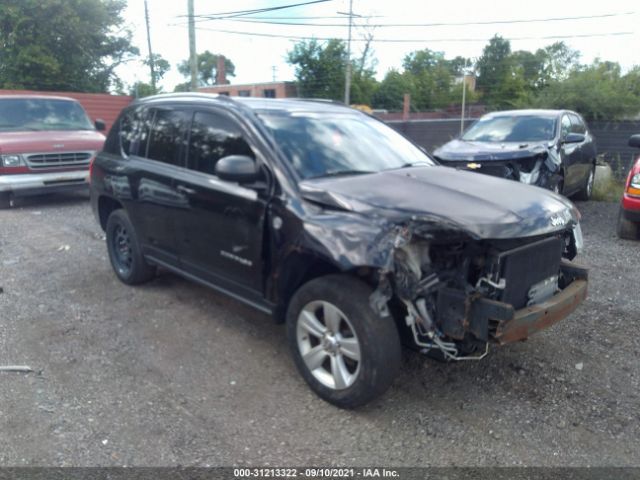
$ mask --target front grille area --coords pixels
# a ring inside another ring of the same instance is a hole
[[[516,309],[524,308],[527,304],[529,291],[532,286],[555,275],[558,275],[564,244],[561,237],[552,237],[505,252],[500,255],[501,277],[506,279],[506,287],[502,293],[501,301],[511,304]]]
[[[58,153],[43,153],[27,155],[26,158],[28,165],[31,169],[42,169],[59,168],[83,166],[88,166],[93,153],[94,152],[62,152]]]
[[[514,180],[518,180],[519,176],[517,171],[509,162],[493,161],[486,162],[466,161],[462,162],[458,161],[447,161],[439,160],[442,165],[492,176]],[[479,167],[473,168],[468,167],[469,164],[479,165]]]

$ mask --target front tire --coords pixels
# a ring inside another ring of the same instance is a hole
[[[575,196],[576,200],[586,201],[590,200],[592,196],[595,177],[595,164],[593,164],[588,177],[584,187]]]
[[[640,230],[640,224],[632,222],[624,218],[623,209],[621,206],[619,210],[617,226],[617,233],[619,238],[624,239],[631,240],[635,240],[639,238]]]
[[[329,275],[311,281],[303,286],[294,294],[287,311],[287,333],[289,345],[298,370],[314,392],[323,399],[341,408],[353,408],[366,404],[384,393],[389,387],[396,376],[401,364],[401,344],[396,326],[392,318],[381,318],[370,307],[369,300],[372,290],[366,283],[346,275]]]
[[[106,239],[109,256],[113,269],[119,279],[124,283],[130,285],[140,284],[148,281],[154,277],[155,273],[155,268],[146,263],[141,251],[135,230],[126,212],[122,208],[112,212],[107,220],[106,233]]]

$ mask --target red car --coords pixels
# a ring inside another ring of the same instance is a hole
[[[640,156],[632,167],[627,178],[619,212],[617,231],[619,237],[626,239],[637,239],[640,232]],[[629,140],[629,146],[640,148],[640,135],[632,135]]]
[[[97,152],[102,149],[105,137],[96,130],[104,130],[106,124],[98,119],[93,125],[82,107],[74,98],[30,95],[11,96],[0,96],[0,208],[7,208],[11,206],[13,197],[46,193],[54,191],[88,188],[89,164]]]

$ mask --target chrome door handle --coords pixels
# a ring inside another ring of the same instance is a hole
[[[193,189],[186,187],[182,185],[180,185],[176,187],[176,190],[181,193],[188,195],[194,195],[197,193],[195,189]]]

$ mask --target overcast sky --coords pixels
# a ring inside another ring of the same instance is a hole
[[[378,61],[377,75],[380,80],[390,68],[400,68],[403,56],[412,51],[427,48],[444,52],[448,59],[459,55],[474,58],[480,56],[488,39],[497,34],[511,40],[512,50],[534,50],[559,40],[580,51],[583,62],[588,63],[597,57],[618,62],[626,69],[640,64],[640,6],[636,0],[611,0],[604,2],[541,0],[534,1],[500,0],[486,1],[353,0],[353,12],[363,17],[355,19],[353,51],[356,56],[360,53],[365,32],[372,32],[374,37],[373,50]],[[311,19],[303,17],[340,17],[339,12],[348,12],[349,0],[331,0],[326,2],[270,12],[260,17],[280,17],[272,21],[323,24],[339,24],[339,26],[261,24],[226,20],[198,21],[196,36],[197,50],[225,54],[236,65],[235,83],[271,81],[275,75],[276,80],[293,80],[293,69],[285,62],[286,54],[297,40],[225,33],[214,30],[306,37],[310,36],[347,38],[347,17]],[[166,92],[185,80],[177,71],[176,64],[188,57],[187,0],[148,0],[153,50],[171,63],[172,69],[161,83]],[[195,14],[201,15],[302,3],[309,0],[237,0],[233,1],[195,0]],[[146,56],[147,50],[143,0],[130,0],[124,16],[134,34],[134,43]],[[133,62],[118,71],[125,82],[131,84],[137,80],[149,82],[148,68]],[[440,26],[378,26],[365,28],[360,25],[408,24],[448,23]],[[510,22],[515,20],[529,20],[527,22],[472,25],[473,22]],[[561,17],[598,17],[589,19],[553,20]],[[411,42],[384,42],[384,40],[411,40]],[[568,36],[572,38],[543,38]]]

